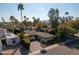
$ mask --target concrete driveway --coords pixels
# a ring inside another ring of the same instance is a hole
[[[52,47],[46,50],[48,51],[46,53],[42,53],[38,52],[33,55],[79,55],[79,40],[77,40],[66,44],[62,46],[59,45],[55,47]]]
[[[21,44],[18,49],[14,54],[15,55],[27,55],[29,52],[29,54],[35,51],[40,50],[43,48],[41,47],[39,42],[37,41],[33,41],[32,43],[31,41],[30,48],[30,53],[25,47],[24,48]]]

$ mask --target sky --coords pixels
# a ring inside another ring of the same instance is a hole
[[[48,11],[51,9],[49,8],[59,9],[60,14],[58,15],[62,16],[60,17],[65,16],[65,12],[67,11],[70,13],[68,14],[75,17],[79,17],[79,4],[75,3],[24,3],[23,6],[24,4],[23,16],[27,16],[31,22],[32,21],[33,21],[32,17],[35,16],[37,18],[41,17],[40,18],[40,20],[48,20]],[[15,17],[20,21],[20,11],[16,10],[19,9],[17,7],[18,3],[0,3],[0,20],[1,22],[1,17],[5,17],[3,18],[7,21],[9,21],[10,16],[14,16]]]

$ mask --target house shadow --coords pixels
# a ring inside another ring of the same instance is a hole
[[[7,45],[9,46],[3,45],[2,47],[3,51],[5,50],[14,49],[18,46],[16,45]]]
[[[65,46],[72,49],[79,49],[79,40],[76,40],[74,41],[63,45]]]

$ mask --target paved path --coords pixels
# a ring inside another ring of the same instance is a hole
[[[50,48],[47,48],[47,52],[45,54],[43,53],[37,52],[32,54],[35,55],[79,55],[79,40],[75,40],[77,41],[70,42],[65,45],[62,46],[58,45],[54,47],[51,46]]]
[[[59,44],[55,44],[50,46],[46,48],[44,48],[48,51],[44,54],[40,53],[40,50],[43,49],[40,45],[40,43],[36,41],[32,42],[31,43],[30,50],[33,51],[28,54],[31,55],[65,55],[76,54],[77,55],[78,54],[79,56],[79,50],[77,49],[68,48],[71,46],[67,47],[69,46],[60,46]],[[14,55],[27,55],[28,53],[27,49],[22,46],[23,45],[20,45],[16,52],[15,51]],[[76,45],[71,44],[74,46],[79,46],[78,44]],[[78,41],[76,42],[73,40],[71,41],[77,43],[78,43]],[[65,42],[70,44],[70,41]],[[10,54],[10,49],[9,52]],[[12,51],[12,50],[11,49],[11,51]]]
[[[40,42],[36,41],[32,42],[31,41],[30,50],[33,52],[39,50],[43,49],[42,48],[40,45]]]
[[[35,51],[43,49],[42,48],[40,45],[40,43],[36,41],[32,42],[31,41],[30,50],[32,52],[28,52],[31,53]],[[27,49],[25,48],[21,45],[20,46],[14,54],[15,55],[27,55],[28,53]]]
[[[79,55],[79,50],[75,49],[71,49],[65,46],[59,46],[48,50],[48,52],[44,54],[40,53],[34,54],[37,55]]]
[[[45,48],[48,51],[49,49],[51,49],[51,48],[55,48],[55,47],[60,46],[58,44],[55,44]],[[38,53],[40,53],[41,48],[40,50],[35,51],[33,53],[29,53],[29,55],[37,55]],[[43,48],[42,48],[43,49]]]

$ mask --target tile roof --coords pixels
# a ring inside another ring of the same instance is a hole
[[[37,32],[34,30],[29,31],[31,30],[25,30],[26,33],[30,35],[38,35],[38,36],[47,38],[48,37],[54,37],[56,36],[48,33],[42,32]]]

